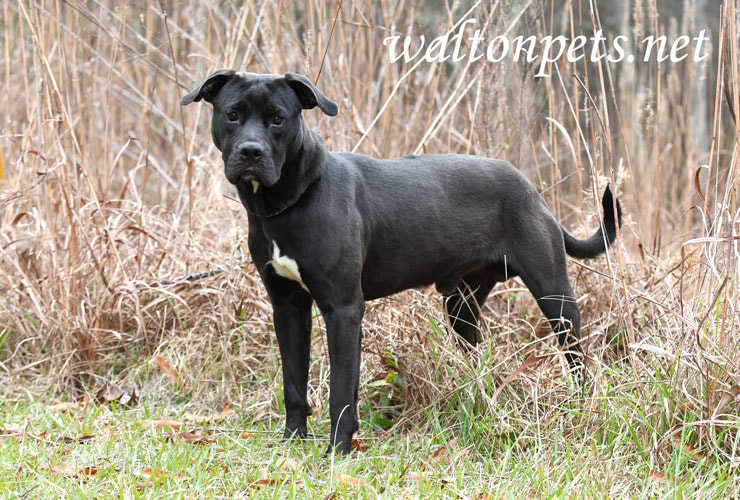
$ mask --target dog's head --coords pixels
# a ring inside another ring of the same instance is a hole
[[[326,115],[335,116],[338,110],[337,105],[317,89],[305,76],[289,73],[283,75],[266,75],[238,72],[231,70],[220,70],[210,75],[194,90],[182,98],[181,105],[186,105],[194,101],[205,100],[213,104],[213,110],[211,130],[213,142],[222,153],[227,181],[235,185],[245,182],[251,182],[256,193],[259,186],[271,187],[277,183],[281,176],[283,165],[296,157],[300,152],[304,131],[301,111],[318,106]]]

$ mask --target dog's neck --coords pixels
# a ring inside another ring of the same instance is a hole
[[[286,158],[282,169],[280,178],[276,184],[268,188],[261,184],[256,190],[251,183],[241,182],[236,186],[239,197],[249,215],[266,218],[277,215],[287,210],[297,202],[305,192],[322,174],[325,154],[325,149],[321,137],[302,123],[302,128],[298,140],[299,144],[294,153]]]

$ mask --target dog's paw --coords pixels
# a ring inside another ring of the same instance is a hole
[[[308,434],[306,428],[290,429],[286,428],[283,435],[283,440],[291,440],[302,439],[306,438]]]
[[[351,441],[349,446],[344,446],[344,443],[340,443],[335,446],[331,444],[328,445],[324,455],[325,458],[331,458],[333,454],[336,458],[342,458],[346,457],[352,452]]]

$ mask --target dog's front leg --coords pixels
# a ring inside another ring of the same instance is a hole
[[[354,300],[337,303],[319,305],[326,323],[331,372],[330,379],[330,409],[331,427],[329,451],[334,450],[340,453],[350,453],[353,434],[358,430],[357,403],[357,388],[359,380],[361,328],[361,323],[364,312],[364,301],[360,294]]]
[[[286,422],[284,438],[305,438],[307,434],[307,418],[312,412],[307,400],[307,387],[310,358],[311,328],[311,311],[312,299],[310,295],[294,283],[279,277],[274,277],[270,292],[270,297],[273,307],[273,318],[281,356],[283,374],[284,398],[286,413]]]

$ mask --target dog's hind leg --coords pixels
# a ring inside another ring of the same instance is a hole
[[[577,380],[581,381],[583,362],[583,349],[580,343],[580,313],[569,280],[564,255],[562,259],[556,258],[554,266],[543,266],[541,262],[536,266],[523,266],[527,271],[519,274],[537,301],[540,308],[549,321],[551,327],[557,335],[559,344],[565,351],[566,360],[573,371]]]
[[[464,276],[457,286],[455,292],[444,295],[445,307],[452,329],[466,342],[459,342],[465,348],[476,345],[479,341],[479,322],[481,310],[491,290],[497,281],[497,273],[495,269],[487,267]]]

